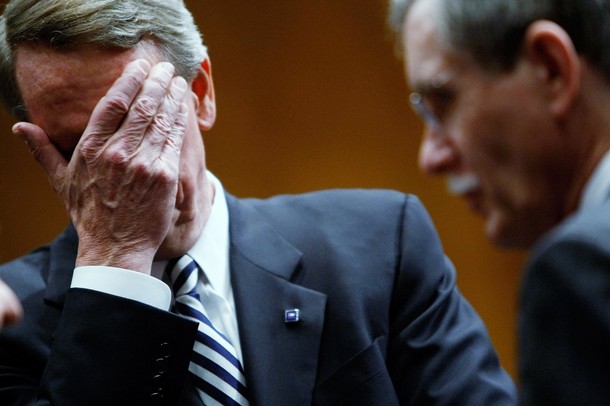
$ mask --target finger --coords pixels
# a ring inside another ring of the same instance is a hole
[[[105,95],[98,103],[94,109],[84,134],[90,134],[98,136],[106,136],[104,141],[116,132],[129,110],[133,101],[139,92],[151,68],[150,63],[142,59],[138,59],[126,65],[121,75],[110,88]]]
[[[171,84],[173,80],[174,70],[173,65],[167,62],[163,62],[154,66],[151,70],[142,87],[140,92],[134,100],[128,113],[121,125],[120,130],[113,135],[109,141],[109,150],[124,156],[128,160],[140,145],[144,137],[149,126],[155,117],[160,106],[163,102],[168,93]]]
[[[63,183],[63,177],[68,163],[58,149],[54,146],[45,132],[41,127],[30,123],[20,122],[14,125],[12,129],[13,133],[25,141],[31,154],[42,167],[47,174],[54,189],[59,192]]]
[[[0,327],[13,324],[22,318],[23,311],[22,307],[18,299],[10,288],[2,281],[0,281]]]
[[[160,153],[167,140],[168,135],[173,131],[177,129],[175,126],[176,122],[182,120],[181,111],[183,103],[187,94],[187,82],[181,77],[174,77],[162,102],[147,129],[144,137],[138,149],[141,152],[150,156],[150,159],[155,159]]]
[[[187,104],[183,102],[184,103],[180,103],[179,110],[175,116],[176,118],[172,126],[172,130],[166,138],[161,155],[162,160],[168,161],[179,162],[179,159],[186,130],[188,117],[188,111]]]

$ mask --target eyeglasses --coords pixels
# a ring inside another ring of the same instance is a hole
[[[441,121],[438,115],[434,113],[424,99],[421,93],[417,92],[412,92],[409,96],[409,101],[415,113],[423,120],[426,125],[437,129],[441,127]],[[426,89],[425,93],[430,93],[435,95],[435,98],[446,99],[450,98],[450,94],[447,90],[446,87],[453,75],[452,75],[450,70],[444,70],[433,78],[430,84],[424,87]]]
[[[416,92],[412,92],[409,96],[409,101],[415,113],[429,126],[433,128],[437,128],[440,127],[440,120],[428,107],[420,94]]]

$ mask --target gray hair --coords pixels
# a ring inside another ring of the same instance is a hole
[[[14,77],[14,53],[18,46],[25,42],[39,42],[56,49],[79,46],[134,48],[143,40],[150,40],[155,44],[162,56],[175,65],[177,75],[183,76],[187,81],[195,77],[202,61],[206,58],[206,50],[200,33],[191,14],[181,0],[11,0],[6,6],[0,20],[0,95],[9,110],[19,119],[26,119],[27,113],[24,107]]]
[[[514,66],[523,42],[525,32],[530,24],[538,20],[550,20],[561,26],[568,33],[578,52],[610,80],[610,11],[610,0],[432,0],[439,3],[439,31],[446,43],[454,49],[468,52],[483,67],[496,70],[509,70]],[[389,24],[398,35],[402,33],[405,18],[411,6],[417,1],[432,1],[430,0],[390,0]]]

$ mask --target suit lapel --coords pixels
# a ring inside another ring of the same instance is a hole
[[[278,235],[256,210],[246,203],[227,195],[230,214],[231,256],[231,277],[234,294],[247,383],[252,404],[311,404],[311,395],[315,382],[326,301],[326,295],[289,282],[301,265],[302,254]],[[287,309],[300,309],[301,321],[294,323],[285,323],[284,314]]]

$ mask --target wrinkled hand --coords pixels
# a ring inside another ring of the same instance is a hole
[[[5,326],[13,324],[21,318],[22,314],[22,308],[20,302],[12,291],[4,282],[0,280],[0,329]]]
[[[26,141],[34,157],[45,170],[55,191],[62,199],[79,236],[77,266],[90,265],[115,266],[148,273],[155,253],[166,236],[171,223],[178,185],[180,151],[186,126],[187,109],[184,101],[188,86],[183,78],[175,77],[173,66],[168,63],[158,64],[151,68],[149,62],[138,60],[127,65],[122,74],[95,107],[87,126],[69,162],[60,154],[42,128],[29,123],[17,123],[12,130]]]

